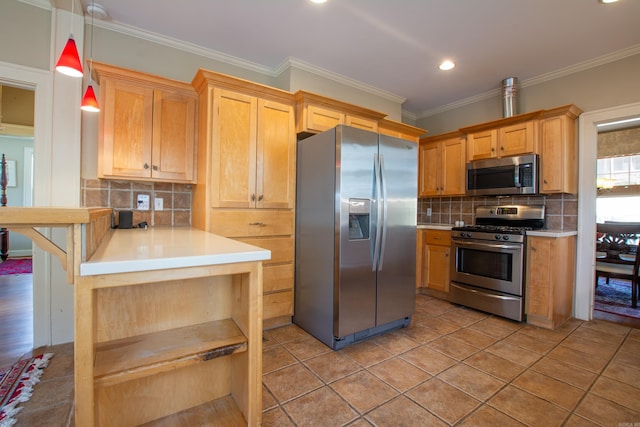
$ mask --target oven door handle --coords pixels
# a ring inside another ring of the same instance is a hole
[[[481,291],[468,288],[459,286],[451,282],[450,286],[464,291],[477,294],[481,294],[486,297],[497,299],[504,301],[508,301],[513,300],[517,301],[521,300],[521,297],[504,295],[500,295],[486,292],[481,292]]]
[[[485,249],[491,248],[492,249],[498,249],[517,250],[522,248],[522,244],[508,244],[484,243],[479,243],[463,241],[454,240],[453,243],[454,245],[468,247],[468,248]]]

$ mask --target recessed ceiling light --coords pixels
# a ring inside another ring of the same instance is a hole
[[[618,2],[620,0],[600,0],[601,3],[606,4]]]
[[[312,2],[317,4],[321,4],[327,2],[327,0],[309,0]]]
[[[439,69],[445,71],[447,71],[452,69],[455,67],[455,63],[449,60],[445,60],[439,65]]]

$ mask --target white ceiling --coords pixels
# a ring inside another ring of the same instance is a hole
[[[289,58],[352,79],[404,99],[403,110],[418,117],[426,115],[440,107],[498,89],[503,78],[517,76],[523,86],[549,76],[592,66],[640,52],[640,0],[623,0],[606,6],[597,0],[330,0],[322,5],[300,0],[97,0],[108,11],[110,23],[131,29],[142,30],[186,42],[228,56],[252,69],[258,68],[274,75]],[[438,70],[439,63],[446,58],[456,61],[457,67],[448,73]],[[81,0],[86,7],[92,0]]]

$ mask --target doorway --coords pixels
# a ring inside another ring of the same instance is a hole
[[[33,185],[32,200],[33,204],[45,206],[51,204],[51,192],[47,185],[38,185],[38,183],[48,184],[51,179],[51,163],[47,161],[53,145],[52,138],[52,105],[53,93],[51,72],[13,64],[0,62],[0,84],[33,91],[35,98],[33,137],[33,166],[31,170],[33,177]],[[50,308],[51,304],[51,279],[48,273],[50,258],[41,250],[34,248],[33,252],[32,299],[33,315],[32,328],[33,334],[32,341],[34,347],[50,344],[51,340]]]
[[[596,247],[595,237],[596,231],[596,170],[598,125],[606,123],[640,117],[640,102],[586,113],[580,115],[579,124],[579,179],[578,224],[576,279],[574,306],[574,314],[576,318],[584,320],[591,320],[594,316],[595,251]]]
[[[34,327],[32,259],[33,255],[33,244],[30,239],[19,233],[7,231],[7,240],[3,240],[3,255],[6,251],[7,258],[0,265],[0,366],[13,363],[33,348]],[[6,187],[3,186],[4,203],[8,206],[32,206],[33,195],[34,127],[35,90],[0,84],[0,149],[7,166],[7,175]]]

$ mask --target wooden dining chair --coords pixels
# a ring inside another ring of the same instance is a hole
[[[637,307],[638,294],[640,285],[639,276],[640,259],[637,248],[635,251],[630,250],[630,245],[623,243],[612,250],[611,249],[608,258],[596,259],[596,285],[599,277],[613,278],[617,279],[628,280],[631,282],[631,304],[633,308]],[[609,235],[608,242],[625,242],[630,238],[637,238],[640,234],[640,224],[632,223],[606,223],[604,224],[597,224],[597,231],[599,235],[603,232],[605,241]],[[630,258],[626,262],[623,258]]]

